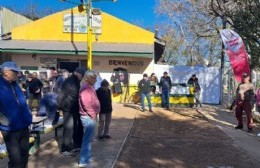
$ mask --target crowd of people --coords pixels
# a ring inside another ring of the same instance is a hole
[[[13,168],[19,167],[23,168],[27,167],[29,152],[29,136],[30,138],[29,128],[32,123],[33,114],[32,111],[34,109],[33,102],[36,99],[36,116],[47,116],[53,126],[58,122],[60,116],[59,112],[62,111],[63,123],[63,133],[61,143],[60,154],[65,157],[75,157],[80,151],[79,167],[88,167],[92,159],[91,154],[91,143],[94,138],[95,128],[99,117],[98,134],[97,139],[102,140],[112,138],[109,134],[109,128],[112,117],[112,100],[108,81],[102,79],[97,72],[80,67],[76,68],[72,74],[65,70],[58,70],[52,69],[50,77],[45,74],[38,75],[36,72],[31,73],[27,71],[23,74],[15,62],[4,62],[1,67],[0,83],[1,87],[0,94],[0,129],[5,142],[9,158],[8,167]]]

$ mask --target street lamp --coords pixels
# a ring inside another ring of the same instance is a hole
[[[87,56],[87,67],[90,71],[91,70],[93,69],[93,65],[92,48],[92,27],[91,23],[92,13],[92,2],[109,1],[116,2],[117,0],[87,0],[80,0],[82,5],[86,7],[87,21],[87,51],[88,49]],[[60,1],[76,4],[75,2],[68,0],[62,0]],[[79,3],[78,5],[80,5]]]

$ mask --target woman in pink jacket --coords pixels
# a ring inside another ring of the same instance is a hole
[[[79,94],[79,100],[80,114],[84,132],[82,145],[80,155],[79,163],[79,167],[88,167],[90,166],[91,154],[91,142],[94,136],[96,124],[96,120],[97,116],[100,111],[100,104],[95,91],[94,86],[96,79],[97,76],[95,71],[90,70],[85,73],[85,74],[82,80],[81,86]]]

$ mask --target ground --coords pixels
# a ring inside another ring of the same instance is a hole
[[[214,168],[250,168],[259,167],[259,162],[255,159],[248,155],[245,151],[238,147],[234,146],[233,140],[229,137],[215,125],[211,123],[200,113],[196,109],[186,108],[175,108],[171,111],[167,111],[160,109],[153,113],[145,112],[137,115],[132,129],[115,167],[118,168],[185,168]]]

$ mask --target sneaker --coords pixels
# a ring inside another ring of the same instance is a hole
[[[243,126],[241,125],[239,125],[234,128],[236,129],[243,129]]]
[[[81,149],[79,148],[75,148],[72,150],[70,151],[75,154],[80,152]]]
[[[153,112],[152,109],[149,109],[149,112]]]
[[[60,153],[62,156],[69,157],[75,157],[76,155],[72,152],[65,151]]]
[[[145,109],[140,110],[143,112],[145,112]]]
[[[92,168],[92,166],[88,164],[78,164],[78,167],[81,168]]]
[[[82,167],[87,168],[93,168],[93,167],[90,163],[88,164],[81,164],[79,163],[78,167],[84,168]]]
[[[111,139],[111,136],[107,135],[104,135],[103,138],[110,139]]]

